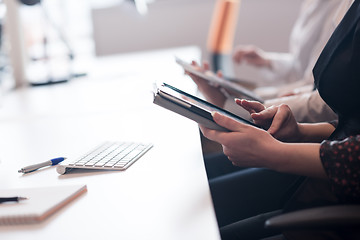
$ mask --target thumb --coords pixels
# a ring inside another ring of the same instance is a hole
[[[274,116],[272,123],[269,129],[268,130],[269,133],[273,135],[277,133],[282,127],[289,117],[288,114],[289,113],[285,111],[283,107],[279,107],[278,110],[278,111]]]
[[[221,114],[217,112],[212,112],[212,116],[215,122],[221,126],[231,131],[239,131],[246,125],[235,120],[231,118]]]

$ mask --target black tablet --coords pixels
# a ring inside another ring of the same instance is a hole
[[[154,103],[167,109],[177,113],[190,119],[195,121],[200,124],[208,128],[217,130],[226,131],[230,131],[223,127],[218,125],[213,119],[211,113],[215,111],[227,116],[237,121],[257,127],[254,123],[225,110],[214,105],[204,100],[185,92],[170,85],[165,83],[163,83],[156,91],[154,95]]]
[[[258,101],[262,103],[265,101],[259,96],[252,91],[243,86],[242,85],[228,79],[222,78],[221,78],[212,72],[210,71],[202,72],[195,69],[191,64],[187,63],[179,58],[175,57],[175,61],[181,66],[182,66],[184,70],[201,78],[208,81],[209,83],[215,85],[213,84],[218,85],[230,91],[232,91],[242,96],[247,99],[252,100]],[[244,82],[245,85],[250,85],[252,84],[248,82],[246,83]]]

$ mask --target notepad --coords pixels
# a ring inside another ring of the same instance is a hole
[[[0,204],[0,225],[6,225],[29,224],[38,223],[44,220],[82,194],[87,191],[86,185],[72,185],[68,186],[57,186],[33,188],[9,189],[0,189],[0,196],[3,197],[18,196],[27,197],[30,199],[21,201],[17,203],[4,203]]]

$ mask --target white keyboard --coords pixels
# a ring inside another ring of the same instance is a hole
[[[128,142],[105,142],[88,153],[78,159],[67,159],[57,166],[57,171],[59,174],[63,174],[70,169],[90,169],[113,170],[124,170],[126,169],[148,151],[152,146],[152,144],[148,144]]]

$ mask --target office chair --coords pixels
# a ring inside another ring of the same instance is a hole
[[[318,207],[287,213],[268,219],[265,224],[265,228],[275,229],[279,229],[283,232],[285,236],[296,236],[296,239],[304,239],[308,240],[315,239],[360,239],[360,205],[338,205],[332,206]]]

